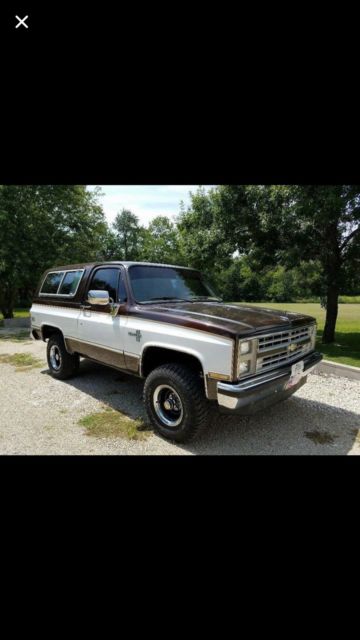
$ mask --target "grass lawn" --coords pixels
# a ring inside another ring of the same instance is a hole
[[[344,364],[360,367],[360,304],[340,304],[336,328],[336,340],[334,344],[330,345],[322,345],[321,338],[325,321],[325,310],[317,303],[274,303],[266,302],[264,303],[242,303],[251,306],[255,306],[299,312],[315,317],[318,324],[318,329],[317,348],[323,355],[325,359],[330,360]]]

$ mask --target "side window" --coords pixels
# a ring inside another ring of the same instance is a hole
[[[77,289],[79,283],[81,279],[83,273],[82,269],[78,271],[71,271],[66,273],[61,285],[59,292],[58,291],[59,295],[74,295]]]
[[[41,289],[40,294],[56,294],[60,283],[65,272],[52,272],[54,273],[49,273],[46,277]]]
[[[90,283],[89,290],[104,290],[109,292],[109,295],[116,303],[117,299],[117,294],[119,274],[120,273],[119,269],[104,268],[100,268],[94,274]]]

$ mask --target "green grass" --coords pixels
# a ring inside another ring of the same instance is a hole
[[[91,414],[79,420],[79,424],[83,426],[87,429],[87,435],[94,437],[118,437],[130,440],[144,440],[151,434],[144,423],[141,419],[133,419],[116,410],[106,407],[105,411]]]
[[[321,343],[321,339],[325,322],[326,311],[321,307],[319,303],[280,303],[265,302],[261,303],[241,303],[250,306],[255,306],[299,312],[315,317],[318,323],[317,348],[323,355],[325,359],[344,364],[360,367],[360,306],[355,303],[340,304],[336,328],[336,340],[334,344],[326,345]]]
[[[15,367],[16,371],[26,371],[34,368],[41,367],[45,364],[40,360],[32,356],[31,354],[23,353],[17,353],[13,354],[4,354],[0,355],[0,364],[9,364]]]

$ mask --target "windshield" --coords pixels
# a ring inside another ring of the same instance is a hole
[[[189,301],[202,299],[219,300],[216,296],[211,288],[204,280],[201,274],[197,271],[173,267],[141,266],[137,264],[129,268],[129,276],[134,296],[136,301],[142,303],[154,301],[164,301],[168,300],[175,301]]]

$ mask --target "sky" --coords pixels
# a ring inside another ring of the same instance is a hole
[[[186,208],[190,203],[190,199],[189,192],[196,192],[198,185],[122,185],[118,186],[112,185],[101,185],[103,196],[99,199],[102,205],[108,222],[112,223],[117,213],[124,208],[129,209],[138,216],[141,225],[147,225],[155,216],[164,215],[173,219],[180,212],[180,201],[183,200]],[[211,186],[204,186],[205,190],[211,189]],[[89,186],[89,190],[93,190],[96,186]]]

